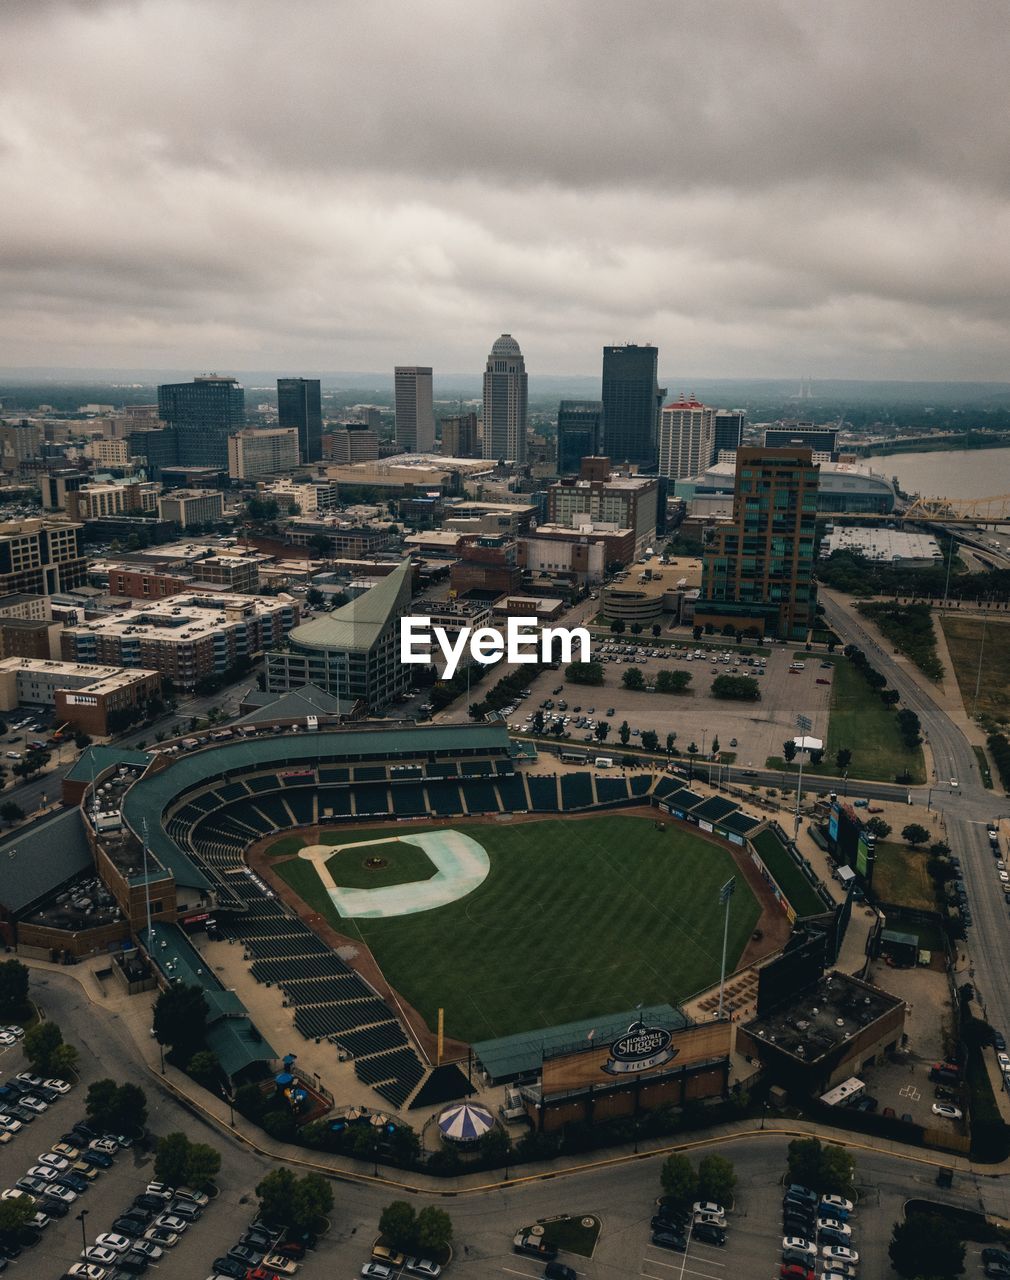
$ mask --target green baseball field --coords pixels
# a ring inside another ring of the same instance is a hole
[[[672,824],[660,832],[651,819],[622,814],[575,821],[551,820],[506,825],[447,822],[442,827],[464,833],[482,845],[490,858],[490,873],[470,895],[430,911],[393,918],[341,918],[310,862],[295,857],[274,867],[312,910],[327,918],[339,932],[365,941],[393,987],[434,1027],[439,1006],[445,1007],[446,1033],[468,1042],[632,1008],[638,1003],[675,1002],[719,980],[724,914],[718,900],[719,888],[736,870],[727,852]],[[759,919],[759,905],[739,874],[730,916],[728,971],[733,969]],[[355,841],[410,836],[408,827],[352,831]],[[397,868],[397,883],[426,878],[411,868],[409,856]],[[348,828],[322,836],[325,843],[352,839]],[[283,837],[282,852],[293,853],[293,836]],[[339,885],[339,858],[327,864]],[[361,884],[360,870],[353,868],[355,887]]]

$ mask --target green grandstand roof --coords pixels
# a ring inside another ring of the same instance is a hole
[[[410,559],[405,559],[392,572],[363,594],[336,610],[299,625],[289,633],[289,642],[300,648],[363,651],[370,650],[390,621],[400,615],[410,599],[412,566]]]
[[[66,776],[69,780],[90,782],[93,775],[98,775],[108,768],[123,765],[131,767],[145,767],[153,757],[150,753],[123,746],[91,746],[82,753]]]
[[[310,716],[350,714],[355,704],[355,699],[340,699],[310,683],[284,693],[267,695],[259,705],[232,723],[238,725],[270,723],[274,721],[297,719]]]
[[[681,1011],[668,1004],[659,1004],[629,1011],[591,1018],[473,1044],[473,1051],[492,1079],[499,1081],[539,1072],[545,1058],[562,1052],[586,1047],[592,1032],[592,1043],[606,1045],[626,1032],[629,1026],[639,1020],[648,1026],[658,1026],[670,1030],[678,1030],[688,1026],[688,1019]]]
[[[208,1007],[207,1045],[216,1055],[223,1069],[231,1077],[257,1062],[272,1062],[278,1055],[255,1027],[239,997],[233,991],[222,988],[208,969],[205,961],[181,928],[173,924],[159,923],[152,927],[153,940],[149,946],[146,927],[138,931],[138,937],[153,961],[166,978],[190,986],[197,986],[203,991]]]
[[[506,754],[509,742],[504,724],[494,725],[433,725],[403,728],[322,730],[318,732],[259,737],[210,746],[175,759],[171,765],[138,781],[124,793],[122,809],[125,824],[141,839],[143,818],[149,819],[149,848],[159,862],[173,872],[177,882],[203,891],[212,887],[209,879],[164,830],[160,817],[173,798],[199,785],[236,772],[372,757],[392,757],[450,750]]]
[[[0,903],[11,914],[23,913],[83,873],[93,868],[94,863],[87,840],[83,819],[79,809],[74,808],[8,835],[0,844]]]

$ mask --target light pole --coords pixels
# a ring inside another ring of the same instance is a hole
[[[735,877],[731,877],[720,889],[719,898],[720,904],[725,906],[724,933],[722,953],[718,1018],[721,1022],[723,1017],[724,1001],[724,992],[730,908],[730,902],[735,890]]]
[[[800,812],[802,789],[803,752],[806,748],[801,745],[798,751],[799,759],[799,765],[794,824],[794,838],[798,833],[801,821]],[[805,737],[812,727],[812,722],[810,718],[803,714],[796,716],[796,726],[800,731],[801,737]]]
[[[979,658],[977,677],[973,700],[972,715],[972,719],[976,718],[977,703],[980,690],[985,638],[988,614],[983,617],[982,637],[981,635]]]
[[[82,1249],[87,1250],[87,1237],[86,1233],[85,1220],[89,1213],[88,1209],[82,1209],[75,1217],[81,1223],[82,1237]]]

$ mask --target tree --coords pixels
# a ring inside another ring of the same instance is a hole
[[[894,1269],[902,1276],[911,1280],[915,1277],[953,1277],[964,1272],[965,1247],[954,1225],[936,1215],[915,1213],[910,1215],[902,1222],[895,1224],[889,1248],[889,1256]]]
[[[698,1169],[698,1195],[700,1199],[714,1201],[724,1206],[728,1205],[732,1200],[734,1190],[737,1180],[733,1163],[724,1157],[716,1154],[709,1154],[701,1159]]]
[[[47,1077],[55,1073],[56,1067],[54,1060],[57,1056],[57,1052],[64,1043],[61,1029],[55,1022],[47,1021],[35,1025],[27,1031],[24,1040],[24,1051],[31,1067],[37,1073]]]
[[[783,746],[783,757],[786,762],[790,762],[795,759],[797,752],[797,747],[794,740],[791,738],[784,741]]]
[[[291,1226],[298,1230],[303,1231],[311,1229],[330,1213],[333,1206],[333,1196],[330,1184],[325,1177],[317,1173],[311,1172],[297,1180],[294,1190],[291,1208]]]
[[[220,1064],[216,1054],[208,1050],[199,1050],[191,1059],[187,1067],[188,1074],[199,1082],[206,1085],[218,1080],[220,1072]]]
[[[670,731],[666,737],[666,750],[669,754],[673,752],[677,736],[676,732]]]
[[[869,819],[864,825],[865,830],[879,839],[884,840],[891,832],[892,828],[887,822],[876,816]]]
[[[641,741],[643,748],[649,751],[656,751],[659,747],[659,741],[657,731],[651,730],[643,730],[641,734]]]
[[[660,624],[653,624],[652,629],[651,627],[652,636],[657,639],[659,638],[662,632],[662,628]]]
[[[824,750],[819,748],[813,748],[810,752],[810,764],[816,767],[822,763],[824,756]]]
[[[614,619],[610,625],[610,630],[612,634],[621,635],[625,632],[625,622],[621,619]]]
[[[0,1233],[11,1233],[16,1232],[30,1223],[36,1212],[36,1201],[31,1195],[18,1197],[14,1199],[0,1200]]]
[[[687,746],[687,753],[692,759],[699,753],[699,749],[696,743],[693,741]]]
[[[675,1154],[668,1157],[662,1167],[660,1177],[663,1190],[673,1203],[679,1205],[689,1204],[698,1196],[698,1177],[687,1156]]]
[[[618,731],[620,740],[623,745],[627,745],[631,735],[630,727],[625,719],[622,723]]]
[[[692,675],[687,671],[679,670],[674,671],[668,670],[662,670],[656,675],[655,686],[657,692],[675,694],[685,692],[690,684]]]
[[[290,1212],[297,1178],[290,1170],[282,1167],[273,1170],[254,1188],[259,1201],[259,1212],[263,1220],[271,1225],[290,1226]]]
[[[637,636],[641,634],[643,629],[642,624],[634,622],[631,627],[631,631],[633,635]]]
[[[697,642],[701,640],[703,633],[703,627],[700,625],[695,625],[692,631],[693,639]]]
[[[452,1243],[453,1229],[451,1220],[447,1212],[430,1204],[419,1211],[417,1218],[417,1245],[427,1253],[446,1253]]]
[[[788,1177],[790,1182],[796,1182],[822,1194],[830,1193],[846,1194],[851,1187],[854,1170],[854,1158],[843,1148],[835,1144],[823,1145],[816,1137],[793,1140],[788,1147]]]
[[[636,666],[627,668],[624,672],[622,678],[623,687],[630,690],[642,690],[645,686],[645,681],[641,670]]]
[[[610,731],[611,727],[610,723],[604,720],[599,722],[594,732],[596,737],[599,742],[604,742]]]
[[[569,664],[565,669],[565,679],[572,683],[598,686],[604,684],[605,675],[602,663],[592,661],[585,663],[581,662]]]
[[[186,1135],[181,1132],[172,1132],[160,1138],[157,1145],[155,1161],[155,1174],[159,1180],[173,1187],[184,1185],[188,1182],[188,1169],[190,1142]]]
[[[715,735],[711,745],[711,753],[713,757],[718,757],[720,750],[720,744],[718,735]]]
[[[25,965],[14,959],[0,962],[0,1016],[10,1020],[22,1017],[28,1008],[29,971]]]
[[[20,821],[26,816],[24,810],[15,802],[11,800],[6,800],[0,807],[0,816],[7,825],[11,826]]]
[[[852,752],[847,747],[837,750],[835,759],[836,765],[840,770],[847,770],[851,762],[852,756]]]
[[[928,852],[933,858],[945,858],[949,856],[951,852],[950,846],[944,841],[940,840],[930,844]]]
[[[930,832],[920,824],[916,823],[910,823],[903,828],[901,834],[903,839],[906,843],[914,848],[921,844],[924,844],[930,837]]]
[[[159,1043],[175,1049],[187,1063],[204,1044],[208,1011],[206,998],[202,990],[194,985],[172,986],[161,994],[154,1005],[153,1024],[155,1036]]]
[[[390,1203],[382,1211],[379,1221],[379,1231],[387,1245],[397,1251],[413,1250],[417,1234],[417,1216],[412,1206],[405,1201],[399,1200]]]
[[[220,1169],[222,1161],[220,1153],[211,1146],[201,1143],[192,1143],[190,1147],[185,1181],[187,1185],[200,1189],[212,1185]]]
[[[711,690],[713,697],[726,700],[735,700],[756,701],[761,699],[760,685],[755,677],[733,676],[724,674],[718,676],[713,680]]]
[[[123,1133],[131,1137],[140,1136],[144,1129],[147,1117],[146,1097],[142,1089],[130,1083],[117,1086],[114,1080],[106,1078],[93,1083],[89,1088],[86,1100],[86,1109],[89,1121],[96,1128],[103,1132]]]

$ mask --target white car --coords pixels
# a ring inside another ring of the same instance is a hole
[[[953,1105],[944,1103],[934,1103],[932,1107],[932,1111],[935,1115],[950,1119],[961,1119],[963,1115],[961,1109]]]
[[[142,1255],[151,1261],[155,1261],[164,1255],[164,1251],[160,1246],[149,1240],[145,1239],[141,1239],[132,1241],[131,1250]]]
[[[107,1266],[115,1263],[118,1256],[117,1251],[97,1245],[88,1247],[82,1250],[80,1255],[83,1260]]]
[[[11,1046],[17,1043],[17,1038],[11,1033],[7,1031],[0,1031],[0,1046]]]
[[[61,1095],[68,1094],[71,1090],[70,1082],[57,1078],[43,1080],[43,1085]]]
[[[408,1257],[404,1265],[404,1270],[411,1275],[430,1278],[428,1280],[436,1280],[441,1274],[441,1267],[436,1263],[430,1260],[422,1258]]]
[[[0,1195],[0,1200],[6,1200],[33,1199],[29,1192],[18,1188],[11,1188],[3,1191]]]
[[[849,1200],[839,1195],[833,1194],[822,1195],[820,1203],[821,1207],[826,1210],[836,1210],[850,1215],[854,1210],[854,1204]]]
[[[187,1228],[189,1224],[186,1219],[170,1213],[164,1213],[157,1217],[153,1225],[160,1227],[164,1227],[178,1234],[182,1234]]]
[[[815,1246],[803,1237],[795,1236],[785,1236],[782,1241],[782,1251],[803,1254],[811,1259],[815,1259],[817,1254],[816,1246]]]
[[[27,1176],[40,1179],[46,1182],[53,1181],[59,1177],[61,1171],[46,1165],[40,1165],[29,1167],[27,1172]]]
[[[41,1153],[38,1157],[39,1164],[49,1166],[60,1171],[64,1171],[70,1168],[71,1162],[63,1156],[50,1151],[49,1152]]]
[[[703,1202],[695,1202],[692,1207],[693,1214],[698,1214],[702,1213],[711,1214],[718,1216],[725,1216],[725,1210],[723,1206],[715,1202],[707,1201]]]
[[[181,1237],[179,1233],[168,1228],[155,1225],[144,1232],[144,1239],[162,1247],[174,1247]]]
[[[696,1212],[694,1215],[694,1223],[696,1226],[705,1225],[717,1227],[724,1230],[727,1226],[727,1220],[724,1214],[718,1214],[707,1212]]]
[[[48,1108],[48,1104],[33,1095],[28,1095],[19,1099],[19,1105],[37,1114],[43,1114]]]
[[[851,1236],[852,1232],[851,1227],[840,1219],[830,1216],[819,1216],[817,1220],[817,1228],[818,1232],[827,1230],[832,1231],[847,1238]]]
[[[1003,1052],[997,1052],[997,1060],[1002,1072],[1005,1073],[1010,1070],[1010,1054]]]
[[[59,1200],[69,1205],[75,1202],[77,1198],[77,1193],[67,1188],[59,1186],[47,1186],[45,1190],[46,1196]]]
[[[21,1072],[16,1075],[15,1079],[34,1088],[43,1084],[44,1082],[40,1076],[34,1075],[28,1072]]]
[[[268,1254],[263,1261],[263,1267],[276,1274],[291,1276],[295,1275],[298,1269],[297,1264],[291,1259],[279,1254]]]
[[[155,1181],[147,1184],[145,1190],[146,1194],[159,1197],[167,1202],[171,1201],[175,1195],[175,1189],[169,1185],[162,1182]]]
[[[88,1144],[88,1149],[96,1151],[112,1156],[118,1153],[120,1147],[113,1139],[105,1138],[92,1139]]]
[[[25,1034],[24,1029],[18,1025],[9,1025],[2,1028],[3,1032],[12,1035],[17,1040],[23,1039]]]
[[[857,1251],[846,1246],[828,1245],[822,1247],[821,1255],[824,1260],[842,1262],[857,1266],[859,1260],[859,1255]]]
[[[0,1130],[12,1134],[19,1132],[23,1126],[21,1121],[8,1115],[0,1114]]]
[[[828,1277],[841,1277],[845,1280],[856,1280],[857,1274],[857,1268],[853,1264],[838,1260],[824,1260],[823,1265],[823,1276]]]
[[[93,1263],[79,1262],[69,1266],[66,1275],[73,1277],[83,1277],[87,1280],[105,1280],[109,1273],[106,1268]]]
[[[116,1233],[104,1233],[96,1236],[96,1246],[110,1249],[119,1254],[129,1251],[132,1243],[129,1237]]]

